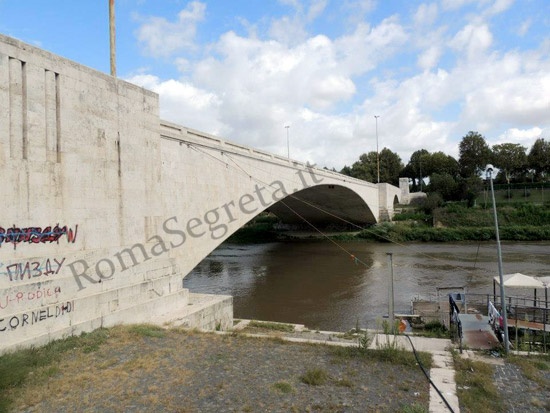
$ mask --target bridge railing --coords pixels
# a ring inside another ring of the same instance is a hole
[[[161,137],[172,139],[199,145],[218,150],[252,158],[275,163],[281,165],[290,166],[296,168],[313,169],[316,174],[347,182],[351,182],[357,184],[377,188],[377,184],[351,177],[326,169],[312,167],[305,163],[261,150],[252,148],[233,142],[225,140],[210,134],[161,120]]]

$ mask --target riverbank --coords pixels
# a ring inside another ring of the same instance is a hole
[[[362,411],[427,411],[429,399],[429,386],[411,353],[396,349],[359,351],[353,348],[294,343],[281,340],[277,335],[272,338],[248,338],[242,334],[222,335],[175,329],[168,330],[146,325],[139,325],[97,330],[79,337],[71,337],[34,350],[26,350],[0,357],[0,411],[38,410],[43,411],[71,411],[92,409],[99,411],[221,411],[310,411],[315,410]],[[430,356],[423,355],[424,362],[429,369]]]
[[[492,210],[484,206],[480,206],[469,208],[462,204],[454,203],[431,209],[422,206],[402,208],[402,212],[395,215],[393,221],[364,227],[361,231],[354,227],[342,228],[337,232],[331,227],[322,231],[335,240],[346,241],[391,242],[445,242],[468,241],[487,241],[496,239]],[[515,241],[550,241],[550,204],[541,204],[517,203],[515,204],[505,204],[498,206],[500,240]],[[283,229],[276,217],[265,215],[257,218],[231,236],[227,242],[240,244],[261,243],[292,239],[323,239],[323,235],[306,226],[301,228]]]

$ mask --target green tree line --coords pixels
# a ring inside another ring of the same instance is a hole
[[[443,200],[467,200],[472,203],[483,186],[482,175],[486,165],[491,163],[500,170],[495,179],[495,183],[547,182],[550,178],[550,142],[542,138],[537,139],[529,150],[524,146],[514,143],[506,143],[490,146],[479,132],[470,131],[462,139],[459,145],[459,160],[441,151],[431,153],[425,149],[416,150],[405,166],[398,154],[385,147],[379,154],[380,172],[380,181],[397,185],[400,177],[408,177],[412,182],[412,191],[421,190],[439,194]],[[377,154],[373,151],[360,156],[358,161],[349,166],[345,166],[340,172],[345,175],[372,182],[377,182]]]

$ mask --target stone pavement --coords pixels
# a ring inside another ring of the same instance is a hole
[[[495,366],[494,381],[503,399],[503,403],[507,412],[544,412],[550,410],[550,391],[541,387],[536,383],[526,378],[519,366],[507,362],[502,365]],[[550,374],[546,373],[545,378],[550,381]]]

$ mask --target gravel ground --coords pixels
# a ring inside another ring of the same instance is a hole
[[[511,363],[506,362],[501,366],[495,366],[494,380],[499,392],[502,396],[504,405],[507,412],[543,412],[550,411],[550,391],[542,387],[538,384],[528,379],[522,372],[520,367]],[[546,383],[550,383],[550,372],[540,372],[545,379]]]
[[[359,411],[400,411],[413,404],[418,408],[427,410],[429,395],[428,385],[419,368],[362,358],[349,358],[334,355],[333,350],[327,346],[287,343],[276,340],[171,331],[163,332],[161,337],[131,335],[123,329],[113,335],[95,351],[86,354],[80,351],[69,353],[59,365],[59,373],[45,380],[31,383],[23,389],[15,407],[19,410],[36,411],[194,411],[200,412],[267,411]],[[300,378],[311,369],[322,369],[328,377],[325,383],[320,385],[307,385]]]

